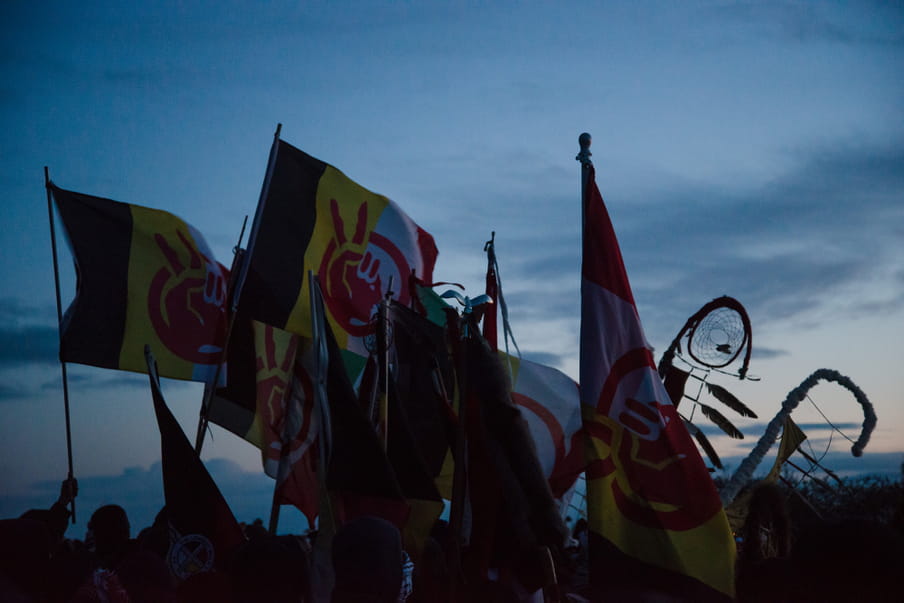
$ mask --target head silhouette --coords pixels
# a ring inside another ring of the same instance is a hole
[[[125,510],[117,505],[105,505],[96,510],[89,521],[87,528],[86,543],[103,564],[112,562],[128,549],[130,541],[130,526]]]
[[[335,586],[332,599],[333,603],[373,603],[394,602],[398,599],[402,584],[402,549],[399,531],[394,525],[385,520],[374,517],[361,517],[344,524],[335,535],[332,545],[332,557],[335,576]]]

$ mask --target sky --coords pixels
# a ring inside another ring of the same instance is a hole
[[[874,404],[879,423],[862,458],[851,458],[849,441],[827,429],[814,404],[852,439],[864,417],[851,395],[835,386],[820,384],[794,415],[827,465],[846,474],[900,474],[904,451],[900,342],[904,339],[904,10],[902,2],[493,2],[141,2],[12,2],[0,4],[0,249],[0,517],[52,503],[67,465],[52,256],[43,167],[62,188],[171,211],[201,230],[219,261],[228,265],[245,215],[253,216],[276,124],[284,140],[333,165],[364,186],[391,198],[435,238],[439,253],[435,279],[463,283],[472,297],[483,292],[484,244],[493,230],[514,335],[524,356],[577,376],[580,266],[580,172],[577,136],[590,131],[598,183],[611,215],[648,339],[660,356],[690,314],[715,297],[728,294],[745,304],[753,325],[752,381],[712,376],[758,413],[758,420],[733,419],[747,437],[739,443],[708,434],[730,467],[751,448],[788,393],[817,368],[837,369],[858,384]],[[110,501],[126,506],[136,529],[148,524],[162,503],[158,437],[146,376],[69,364],[72,448],[80,488],[78,537],[91,510]],[[215,426],[202,455],[241,521],[268,516],[272,483],[261,474],[258,451]],[[168,403],[188,434],[196,431],[201,385],[164,381]],[[74,295],[74,270],[63,239],[59,238],[63,308]]]

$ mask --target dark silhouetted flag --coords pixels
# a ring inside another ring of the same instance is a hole
[[[385,395],[386,413],[387,455],[402,492],[411,510],[402,532],[407,551],[417,560],[430,532],[443,510],[444,505],[435,481],[440,473],[449,448],[450,416],[444,399],[437,389],[436,380],[440,378],[443,359],[445,348],[442,328],[398,303],[392,302],[386,315],[391,323],[390,373]],[[362,377],[359,393],[361,408],[368,408],[368,403],[379,394],[377,353],[370,358]]]
[[[161,440],[161,452],[164,492],[171,533],[171,543],[167,561],[174,574],[183,579],[215,567],[223,567],[233,552],[244,540],[242,531],[232,512],[200,458],[165,403],[161,390],[155,362],[149,346],[146,346],[146,363]]]
[[[372,424],[359,404],[345,368],[341,353],[328,323],[325,327],[328,352],[328,363],[326,387],[331,429],[331,442],[327,468],[326,485],[331,494],[339,525],[362,515],[380,516],[403,529],[410,511],[392,466]]]
[[[699,454],[660,379],[642,329],[617,240],[591,167],[584,206],[580,383],[584,426],[588,438],[587,499],[590,533],[590,575],[594,601],[622,593],[667,592],[695,600],[730,600],[733,595],[734,541],[715,487]]]
[[[211,380],[220,359],[226,328],[225,306],[227,270],[216,261],[199,232],[177,217],[167,212],[67,191],[49,184],[73,252],[77,277],[76,297],[66,312],[62,325],[60,355],[62,361],[145,373],[144,344],[151,344],[156,351],[161,375],[170,378],[200,381]]]

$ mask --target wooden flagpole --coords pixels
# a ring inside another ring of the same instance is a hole
[[[230,314],[224,343],[212,382],[207,384],[202,402],[195,447],[196,451],[200,455],[209,422],[207,414],[221,374],[223,364],[226,360],[229,343],[233,329],[238,305],[252,255],[254,245],[260,225],[260,220],[269,191],[269,187],[276,161],[282,123],[278,123],[269,155],[267,168],[259,199],[249,240],[248,249],[244,251],[240,249],[241,236],[235,252],[240,255],[237,270],[233,270],[230,276],[230,287],[232,291]]]
[[[51,186],[48,167],[44,166],[44,170],[51,240],[58,323],[58,336],[61,342],[63,323],[63,319],[61,303],[60,283],[54,219]],[[60,363],[63,389],[68,466],[68,474],[67,478],[70,482],[74,478],[69,398],[67,369],[66,364],[61,358]],[[76,520],[75,497],[70,501],[71,521],[74,525]]]

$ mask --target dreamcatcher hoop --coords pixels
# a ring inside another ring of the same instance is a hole
[[[740,302],[730,296],[722,296],[707,303],[689,318],[663,355],[658,367],[660,375],[664,378],[672,364],[675,354],[681,351],[681,339],[686,335],[688,339],[688,354],[694,361],[707,368],[723,368],[738,358],[742,349],[746,348],[745,355],[741,367],[738,371],[738,377],[743,380],[747,374],[752,348],[752,327],[746,311]]]
[[[691,328],[688,334],[687,348],[690,356],[697,362],[705,366],[713,368],[721,368],[733,362],[738,356],[744,347],[748,339],[748,330],[745,324],[744,317],[736,308],[729,305],[719,305],[708,312]]]

